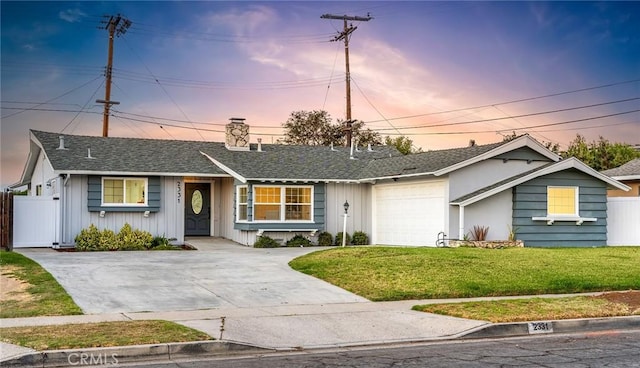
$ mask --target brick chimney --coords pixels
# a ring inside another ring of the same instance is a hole
[[[226,125],[225,134],[225,147],[230,150],[248,151],[250,150],[249,139],[249,125],[244,124],[244,118],[230,118],[230,123]]]

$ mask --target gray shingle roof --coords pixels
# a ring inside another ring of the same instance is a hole
[[[333,150],[329,147],[321,146],[283,145],[263,144],[261,153],[254,144],[249,151],[230,151],[225,148],[209,147],[202,151],[247,179],[298,179],[321,180],[356,180],[360,178],[360,172],[375,158],[402,156],[393,146],[377,146],[371,151],[363,149],[359,152],[354,152],[354,159],[350,159],[350,150],[345,147],[337,147]]]
[[[361,175],[362,178],[375,178],[424,173],[431,173],[440,170],[490,151],[506,143],[500,142],[498,143],[459,148],[431,151],[424,152],[400,157],[390,157],[375,160],[368,165]]]
[[[217,175],[226,175],[226,173],[214,165],[198,152],[212,145],[221,145],[221,143],[148,139],[67,135],[31,130],[33,134],[42,145],[54,169],[60,171],[99,172],[163,173]],[[64,136],[66,150],[59,150],[59,136]],[[87,158],[88,149],[90,149],[92,159]]]
[[[220,142],[209,142],[87,136],[65,135],[65,150],[58,150],[60,134],[38,131],[31,131],[45,150],[55,171],[79,172],[155,173],[185,175],[225,176],[230,175],[200,153],[204,153],[244,178],[258,180],[355,180],[414,174],[429,174],[490,151],[504,144],[504,142],[460,148],[432,151],[404,156],[391,146],[379,146],[370,151],[363,149],[353,154],[355,159],[351,159],[349,149],[345,147],[307,146],[263,144],[262,151],[257,151],[257,145],[251,144],[251,151],[230,151]],[[90,147],[92,159],[87,158],[87,151]]]
[[[622,165],[616,168],[611,169],[602,171],[602,173],[611,177],[619,177],[636,176],[640,177],[640,158],[637,158]]]

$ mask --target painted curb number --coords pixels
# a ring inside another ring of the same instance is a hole
[[[553,333],[553,329],[552,322],[529,322],[528,325],[528,330],[529,334]]]

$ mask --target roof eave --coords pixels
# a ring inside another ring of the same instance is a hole
[[[527,135],[525,135],[510,141],[491,150],[467,160],[458,163],[444,168],[433,173],[436,176],[440,176],[452,172],[470,165],[511,151],[518,148],[525,147],[525,146],[530,148],[553,161],[557,162],[561,160],[561,156],[554,153],[535,140]]]
[[[246,183],[247,179],[238,173],[207,154],[201,151],[199,151],[199,152],[213,163],[219,168],[229,174],[229,175],[242,182],[242,183]]]
[[[551,166],[545,167],[528,175],[521,177],[497,187],[462,201],[456,202],[451,202],[452,205],[467,206],[511,188],[515,186],[536,178],[542,176],[571,168],[574,168],[592,176],[616,188],[626,191],[632,190],[630,187],[612,178],[598,172],[577,159],[572,157],[568,159],[557,162]]]

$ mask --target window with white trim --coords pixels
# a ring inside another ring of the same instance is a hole
[[[102,177],[102,206],[147,206],[148,180],[147,178],[124,178]]]
[[[313,191],[313,186],[253,186],[253,212],[255,221],[312,221],[313,217],[313,209],[312,205]]]
[[[238,186],[237,188],[236,209],[236,213],[237,221],[248,221],[248,186]]]
[[[578,195],[578,187],[573,187],[549,186],[547,189],[547,216],[556,216],[560,217],[565,216],[579,216]]]

